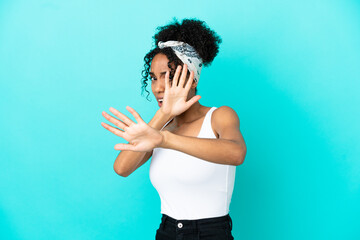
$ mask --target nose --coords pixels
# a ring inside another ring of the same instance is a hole
[[[154,91],[158,93],[161,92],[163,92],[165,89],[165,83],[164,79],[158,79],[154,81],[153,80],[152,84]]]

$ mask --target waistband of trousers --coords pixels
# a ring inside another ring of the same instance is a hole
[[[186,225],[190,225],[198,227],[205,226],[209,223],[214,224],[219,223],[219,224],[228,222],[230,226],[230,229],[232,229],[232,220],[229,214],[222,216],[209,218],[197,219],[193,220],[183,219],[175,219],[165,214],[162,214],[162,222],[167,224],[169,223],[173,225],[176,225],[181,222],[182,224]]]

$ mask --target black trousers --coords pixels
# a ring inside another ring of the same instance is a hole
[[[162,214],[161,222],[159,228],[156,232],[155,240],[221,240],[233,240],[234,238],[231,233],[232,227],[232,220],[229,214],[219,217],[209,218],[194,220],[179,220],[172,218],[166,214]]]

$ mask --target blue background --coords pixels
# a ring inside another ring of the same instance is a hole
[[[0,147],[0,239],[153,239],[160,222],[160,200],[148,177],[150,160],[126,179],[118,175],[113,171],[113,164],[119,152],[113,149],[115,144],[126,141],[104,129],[100,123],[108,122],[100,113],[114,107],[134,119],[124,107],[132,106],[147,123],[159,108],[151,93],[151,103],[141,93],[141,74],[144,56],[153,46],[152,40],[156,27],[168,24],[176,16],[179,20],[195,17],[204,21],[223,38],[219,54],[210,67],[203,69],[198,88],[201,105],[218,107],[225,105],[232,107],[239,115],[241,131],[247,145],[247,154],[244,164],[238,166],[234,191],[230,209],[235,239],[359,239],[360,191],[360,112],[360,5],[358,1],[340,0],[267,1],[263,0],[225,1],[133,1],[87,1],[83,0],[53,1],[45,0],[33,1],[1,0],[0,5],[0,84],[1,94]]]

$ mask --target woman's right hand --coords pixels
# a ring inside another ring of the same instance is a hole
[[[169,75],[169,71],[166,72],[165,79],[165,90],[162,105],[160,109],[164,114],[168,114],[173,117],[177,116],[184,112],[191,107],[194,103],[198,101],[201,97],[200,95],[193,96],[190,100],[187,101],[187,97],[192,84],[193,83],[194,73],[192,70],[188,80],[185,85],[185,81],[187,72],[187,66],[185,63],[181,74],[180,81],[179,78],[181,67],[179,64],[177,68],[173,80],[172,78],[172,83],[170,86]]]

